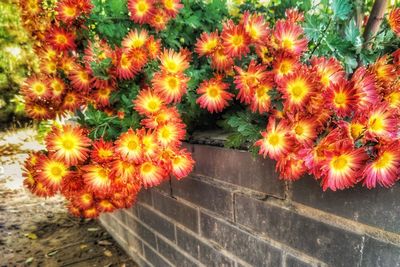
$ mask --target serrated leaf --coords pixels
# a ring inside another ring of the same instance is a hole
[[[352,7],[351,2],[350,4],[349,0],[333,0],[332,3],[332,9],[335,17],[341,20],[343,20],[347,19],[351,11]]]
[[[320,29],[321,22],[318,16],[314,15],[306,15],[305,20],[305,24],[303,27],[305,33],[309,40],[314,41],[318,40],[321,34]]]
[[[360,36],[360,32],[353,18],[346,26],[345,29],[345,36],[346,40],[354,44],[356,43],[356,38]]]

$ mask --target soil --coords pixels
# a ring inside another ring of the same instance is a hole
[[[73,217],[66,212],[64,199],[60,196],[46,199],[35,197],[22,186],[21,166],[29,151],[44,148],[34,138],[35,132],[31,129],[0,133],[0,266],[90,266],[137,266],[96,220],[85,220]]]

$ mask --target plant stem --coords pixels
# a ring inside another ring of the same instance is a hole
[[[387,5],[388,0],[375,0],[374,4],[372,8],[371,13],[369,18],[363,35],[364,39],[364,43],[363,47],[368,49],[371,45],[371,43],[369,43],[370,39],[374,37],[379,30],[381,24],[383,20]]]

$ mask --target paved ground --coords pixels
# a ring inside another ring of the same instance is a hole
[[[22,187],[21,164],[30,150],[37,150],[42,148],[34,138],[34,130],[27,129],[16,132],[0,133],[0,266],[117,266],[137,266],[112,239],[110,235],[100,226],[96,220],[82,220],[69,216],[64,208],[64,202],[62,197],[56,197],[44,200],[33,196]]]

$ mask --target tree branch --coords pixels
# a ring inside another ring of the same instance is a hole
[[[384,16],[386,9],[388,0],[375,0],[374,4],[373,6],[363,35],[364,39],[364,48],[368,48],[372,45],[369,42],[369,40],[374,37],[379,30],[381,24],[384,18]]]
[[[362,28],[363,22],[363,17],[364,11],[363,13],[364,5],[364,1],[362,0],[356,0],[355,5],[356,5],[355,10],[355,17],[356,27],[359,29],[360,33]]]

